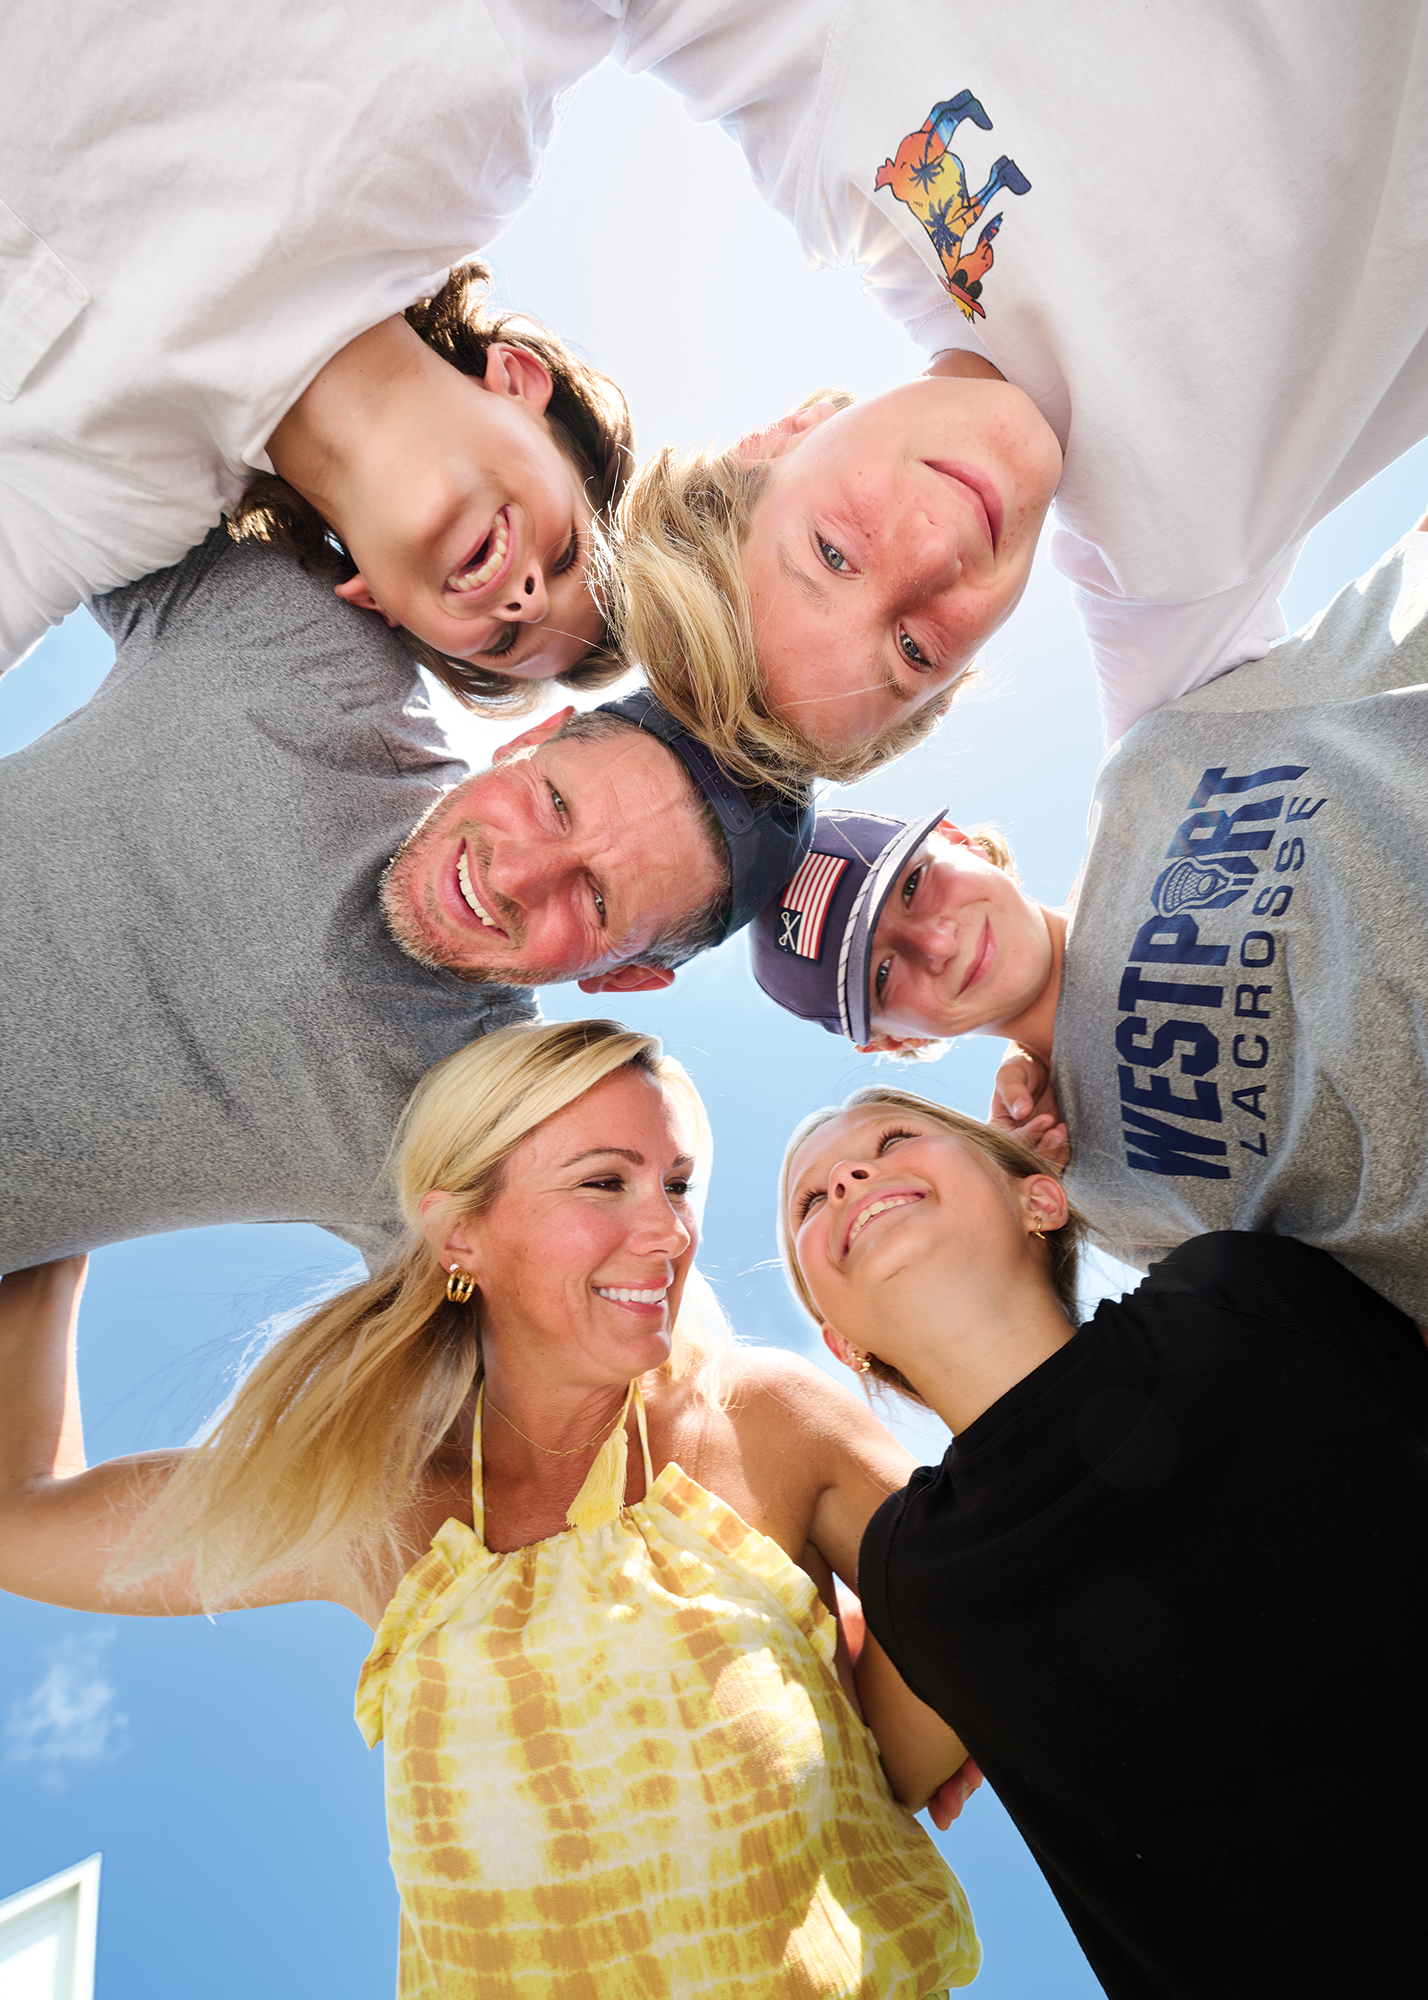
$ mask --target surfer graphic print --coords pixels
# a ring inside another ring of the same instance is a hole
[[[988,217],[969,244],[972,230],[1000,193],[1022,196],[1030,192],[1030,182],[1013,159],[1003,154],[995,160],[979,192],[971,194],[963,161],[948,143],[964,120],[985,132],[993,125],[979,99],[966,88],[953,97],[935,104],[923,125],[902,140],[895,157],[888,158],[877,171],[874,185],[904,203],[922,224],[940,260],[949,295],[969,320],[986,316],[981,300],[983,282],[994,261],[993,243],[1003,223],[1003,210]]]
[[[1428,1098],[1428,803],[1421,776],[1428,753],[1428,534],[1416,530],[1294,639],[1138,723],[1101,767],[1083,881],[1071,921],[1054,1036],[1056,1090],[1073,1144],[1069,1183],[1110,1251],[1142,1267],[1198,1232],[1235,1227],[1294,1235],[1327,1250],[1419,1322],[1428,1321],[1428,1150],[1422,1143],[1422,1105]]]

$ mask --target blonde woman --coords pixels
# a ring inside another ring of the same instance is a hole
[[[1076,1324],[1076,1245],[1083,1226],[1058,1177],[1016,1140],[902,1091],[870,1088],[799,1126],[785,1158],[779,1216],[793,1285],[836,1356],[934,1408],[955,1435],[940,1468],[924,1468],[871,1518],[858,1561],[868,1631],[858,1681],[896,1790],[916,1798],[944,1751],[928,1711],[966,1743],[1023,1832],[1111,2000],[1250,2000],[1266,1993],[1396,1993],[1417,1986],[1427,1934],[1421,1891],[1428,1839],[1405,1805],[1428,1781],[1421,1667],[1428,1626],[1421,1583],[1428,1558],[1428,1351],[1412,1321],[1327,1255],[1289,1237],[1222,1232],[1185,1242],[1133,1293]]]
[[[201,1446],[83,1469],[72,1345],[83,1260],[10,1275],[0,1287],[0,1580],[6,1588],[83,1609],[160,1614],[315,1597],[343,1603],[377,1630],[357,1699],[368,1741],[386,1740],[391,1849],[403,1907],[400,1991],[405,2000],[566,1992],[608,1996],[852,1996],[917,2000],[973,1978],[980,1956],[964,1897],[925,1835],[892,1799],[838,1650],[831,1578],[852,1576],[863,1525],[907,1473],[907,1458],[857,1402],[790,1357],[730,1350],[693,1261],[709,1127],[690,1083],[652,1040],[601,1021],[502,1031],[446,1060],[416,1092],[397,1141],[394,1170],[411,1233],[397,1262],[322,1308],[269,1351]],[[966,1756],[945,1731],[939,1786]]]

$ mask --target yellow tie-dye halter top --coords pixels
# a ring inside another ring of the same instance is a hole
[[[833,1670],[835,1624],[806,1573],[672,1462],[653,1477],[642,1404],[635,1396],[647,1495],[598,1526],[571,1530],[506,1554],[485,1548],[478,1404],[473,1471],[474,1529],[449,1519],[392,1596],[360,1678],[356,1715],[370,1746],[385,1737],[391,1858],[403,1903],[399,2000],[854,2000],[918,2000],[974,1978],[981,1955],[964,1893],[915,1819],[892,1799],[871,1734],[854,1713]]]

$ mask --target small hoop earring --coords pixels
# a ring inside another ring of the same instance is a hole
[[[1035,1235],[1039,1241],[1044,1240],[1044,1232],[1042,1220],[1039,1215],[1033,1218],[1033,1226]]]
[[[857,1372],[862,1376],[866,1376],[870,1372],[872,1365],[872,1357],[867,1353],[861,1353],[857,1355],[855,1364]]]
[[[457,1264],[453,1264],[450,1268],[445,1290],[447,1299],[454,1304],[463,1305],[469,1302],[476,1288],[476,1281],[473,1275],[465,1271]]]

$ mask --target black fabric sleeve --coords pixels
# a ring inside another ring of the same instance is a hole
[[[867,1626],[913,1693],[933,1707],[933,1697],[915,1682],[904,1647],[900,1645],[895,1630],[889,1601],[888,1581],[893,1545],[904,1518],[908,1498],[924,1483],[936,1476],[932,1468],[920,1468],[913,1476],[908,1487],[889,1496],[872,1515],[865,1529],[858,1556],[857,1587]]]
[[[1154,1266],[1138,1297],[1196,1294],[1218,1310],[1261,1319],[1333,1348],[1370,1380],[1418,1434],[1428,1436],[1428,1348],[1413,1321],[1326,1252],[1293,1238],[1259,1232],[1213,1232],[1187,1241]]]

